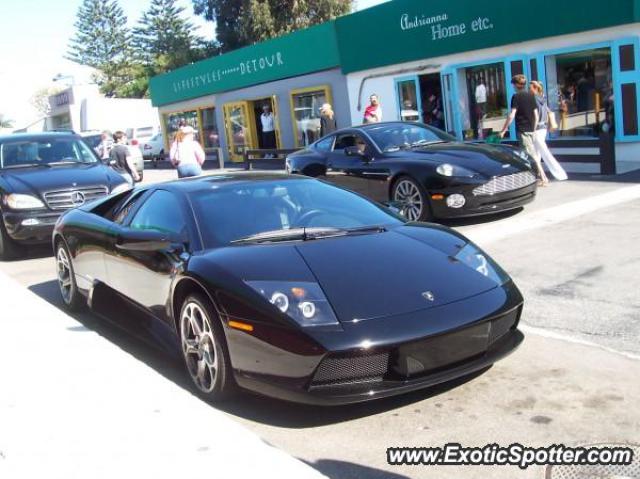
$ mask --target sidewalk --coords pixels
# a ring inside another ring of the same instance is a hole
[[[88,479],[128,477],[155,478],[211,477],[312,478],[324,477],[317,471],[268,444],[239,424],[164,378],[159,374],[4,275],[0,273],[0,477],[4,479],[47,477],[70,479],[77,478]]]

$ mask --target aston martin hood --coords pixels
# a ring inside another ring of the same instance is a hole
[[[409,225],[381,233],[346,237],[332,240],[311,241],[297,244],[296,248],[317,279],[334,309],[339,320],[347,321],[372,319],[426,309],[457,301],[495,288],[498,284],[494,279],[479,272],[472,266],[456,258],[453,252],[461,249],[465,243],[460,239],[456,248],[431,243],[428,232],[423,233],[419,226],[414,232]]]
[[[481,174],[487,177],[499,176],[518,172],[530,169],[526,163],[515,154],[515,150],[509,148],[490,145],[463,143],[443,143],[409,151],[402,151],[391,154],[399,158],[432,161],[439,164],[448,163],[463,167]]]

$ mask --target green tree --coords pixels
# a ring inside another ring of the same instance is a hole
[[[196,36],[192,33],[194,26],[180,15],[185,9],[176,5],[176,0],[151,0],[150,8],[142,16],[137,27],[133,29],[132,44],[134,48],[136,57],[143,65],[154,68],[159,73],[179,67],[191,61],[196,40]]]
[[[80,64],[96,68],[100,73],[95,77],[103,93],[108,96],[115,96],[119,88],[133,80],[128,73],[130,65],[130,50],[129,46],[130,32],[127,26],[127,18],[116,0],[84,0],[77,12],[77,18],[74,24],[76,31],[69,44],[66,58]]]
[[[351,12],[354,0],[192,0],[195,13],[203,16],[208,20],[216,22],[216,33],[221,52],[227,52],[243,46],[252,44],[330,20],[338,16]]]

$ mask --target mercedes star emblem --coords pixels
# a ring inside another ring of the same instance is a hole
[[[76,206],[80,206],[84,204],[85,202],[85,196],[82,192],[78,191],[74,191],[71,195],[71,200],[72,204]]]

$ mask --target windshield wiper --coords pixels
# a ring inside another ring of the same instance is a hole
[[[33,162],[35,163],[24,163],[11,165],[3,166],[2,169],[13,169],[20,168],[39,167],[45,167],[50,168],[49,164],[45,163],[37,163]]]
[[[358,234],[364,234],[385,232],[388,230],[383,226],[376,225],[350,228],[314,227],[299,228],[268,231],[231,241],[232,244],[257,243],[264,243],[294,241],[306,241]]]
[[[426,146],[434,144],[444,143],[444,141],[442,140],[429,140],[424,139],[411,143],[411,148],[417,147]]]
[[[340,234],[341,230],[336,228],[306,227],[301,228],[285,229],[270,231],[259,233],[235,240],[231,241],[232,244],[253,243],[279,242],[300,240],[304,241],[326,237],[334,236]]]

